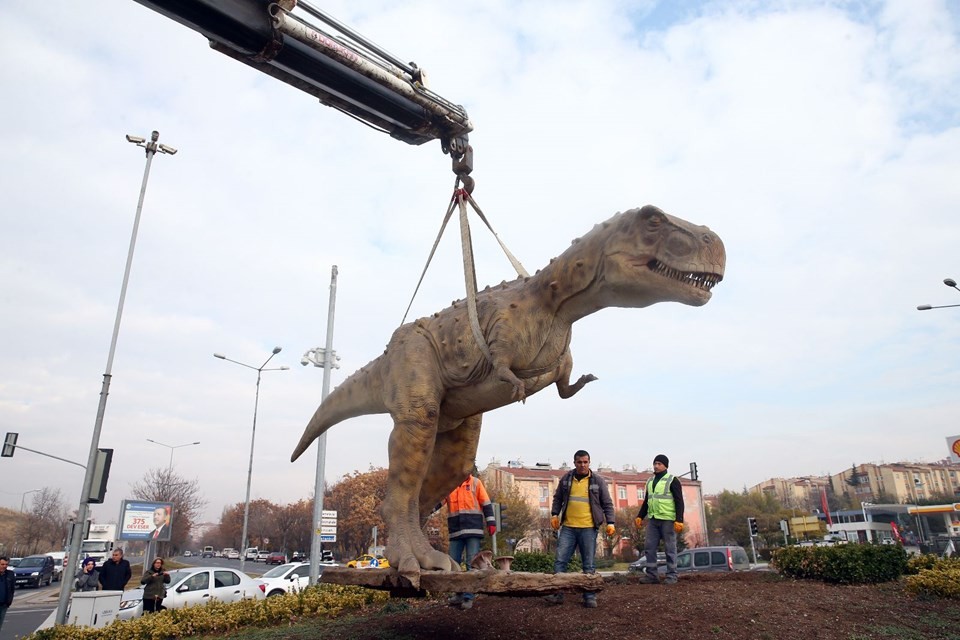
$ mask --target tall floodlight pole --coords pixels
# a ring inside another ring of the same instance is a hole
[[[319,568],[322,552],[321,522],[323,509],[326,444],[326,431],[317,438],[317,459],[314,498],[313,521],[313,534],[311,540],[310,563],[310,584],[317,584],[319,580]],[[316,348],[308,350],[300,361],[302,365],[312,364],[318,367],[323,367],[322,391],[321,402],[326,399],[329,392],[331,370],[340,366],[335,362],[339,360],[332,348],[336,292],[338,270],[336,265],[332,266],[328,314],[328,318],[325,348]]]
[[[146,153],[146,161],[125,268],[105,372],[103,378],[98,409],[95,421],[82,489],[76,522],[71,535],[69,551],[72,555],[71,566],[76,565],[81,544],[84,527],[89,511],[88,500],[92,490],[97,461],[100,437],[112,373],[112,366],[117,343],[121,320],[148,179],[153,157],[157,153],[172,155],[177,153],[177,149],[158,143],[159,135],[158,131],[153,131],[149,142],[144,138],[127,134],[127,141],[144,148]],[[62,580],[58,602],[56,620],[56,624],[66,624],[67,608],[73,580]]]
[[[245,499],[241,544],[240,571],[244,571],[246,552],[248,545],[247,539],[248,527],[253,460],[260,384],[262,372],[267,371],[276,371],[289,370],[287,366],[272,368],[265,367],[273,357],[281,351],[281,346],[273,349],[271,354],[261,366],[257,367],[227,358],[223,354],[215,353],[214,357],[257,371],[257,378],[252,430]]]

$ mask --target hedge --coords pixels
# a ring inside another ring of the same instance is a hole
[[[907,571],[907,555],[902,547],[890,545],[848,544],[823,547],[802,547],[794,546],[777,549],[772,555],[771,564],[782,574],[791,578],[821,580],[828,583],[841,584],[864,584],[885,582],[897,579]]]

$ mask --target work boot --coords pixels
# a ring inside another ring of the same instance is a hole
[[[447,604],[453,606],[457,606],[461,605],[464,601],[463,595],[459,593],[451,596],[447,599]]]
[[[667,585],[672,585],[676,584],[678,580],[676,576],[667,576],[664,580],[664,584]]]
[[[460,605],[460,609],[463,610],[468,610],[472,608],[473,604],[473,599],[463,599],[462,603]]]
[[[646,572],[640,580],[641,583],[646,584],[659,584],[659,579],[656,577]]]
[[[554,605],[560,605],[564,602],[564,597],[563,593],[558,592],[544,597],[544,601],[549,604]]]
[[[583,606],[586,608],[597,608],[597,602],[596,595],[592,594],[584,595],[583,602]]]

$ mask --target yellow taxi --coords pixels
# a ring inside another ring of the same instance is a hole
[[[388,560],[382,556],[373,556],[368,554],[364,554],[348,562],[346,566],[349,568],[387,568],[390,566]]]

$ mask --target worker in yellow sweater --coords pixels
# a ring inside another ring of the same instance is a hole
[[[574,453],[574,469],[561,478],[553,498],[551,513],[551,524],[554,530],[559,530],[558,545],[554,569],[557,574],[564,573],[575,550],[579,549],[584,573],[595,574],[595,553],[599,527],[606,523],[605,535],[612,536],[615,532],[615,512],[606,482],[590,470],[590,454],[583,449]],[[597,605],[596,593],[586,591],[583,595],[583,606],[594,609]],[[559,592],[546,597],[547,602],[553,604],[563,604],[563,593]]]

